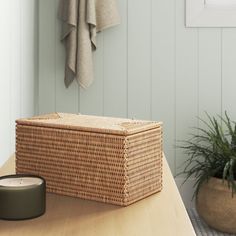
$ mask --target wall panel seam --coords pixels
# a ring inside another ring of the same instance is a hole
[[[126,9],[127,19],[126,36],[126,52],[127,64],[126,71],[127,69],[126,74],[127,72],[126,79],[127,77],[126,82],[126,101],[127,105],[126,106],[126,117],[129,117],[129,2],[130,1],[126,0]]]
[[[105,49],[104,51],[105,43],[105,33],[102,38],[102,53],[103,51],[102,56],[102,114],[104,117],[104,110],[105,102],[104,98],[105,100],[104,91],[104,85],[105,69],[105,57],[104,53]]]
[[[37,34],[35,38],[36,42],[35,44],[36,46],[35,54],[36,52],[35,59],[35,74],[34,72],[35,78],[35,83],[34,88],[35,94],[34,98],[35,100],[34,102],[35,106],[34,115],[38,115],[39,111],[39,32],[39,14],[40,16],[39,7],[39,0],[35,0],[35,8],[36,6],[35,12],[37,15],[33,18],[37,21],[36,24],[37,29],[36,30],[36,34]]]
[[[55,17],[54,20],[54,70],[55,68],[54,75],[54,86],[55,90],[54,95],[54,111],[57,111],[57,89],[56,91],[57,85],[57,80],[56,76],[57,76],[56,70],[57,68],[56,64],[57,58],[56,60],[57,56],[56,43],[57,43],[56,38],[56,26],[57,16],[56,18],[57,1],[54,0],[54,12],[53,12]]]
[[[221,50],[220,48],[221,52],[221,76],[220,74],[221,78],[221,95],[220,93],[221,99],[221,116],[222,116],[224,111],[223,110],[223,30],[221,27],[221,46],[220,44]]]
[[[20,14],[19,18],[20,22],[19,20],[20,30],[20,53],[19,51],[20,55],[19,57],[20,59],[20,74],[19,72],[20,76],[20,99],[19,97],[20,101],[20,116],[22,117],[23,114],[21,113],[23,113],[22,108],[22,82],[23,82],[22,79],[23,81],[22,75],[23,71],[22,70],[22,60],[23,62],[22,57],[22,31],[23,27],[22,22],[23,22],[22,17],[23,13],[22,15],[23,11],[22,13],[22,4],[20,4],[20,10],[19,8]]]
[[[177,124],[177,105],[176,101],[177,97],[177,74],[176,76],[177,68],[177,44],[176,46],[177,38],[177,27],[176,23],[177,17],[177,6],[176,1],[178,0],[174,0],[174,20],[173,18],[174,24],[174,94],[174,108],[173,106],[174,112],[174,138],[173,136],[174,142],[174,162],[174,175],[176,175],[177,169],[177,155],[176,151],[177,141],[176,143],[177,136],[177,132],[176,128]]]
[[[199,75],[200,67],[200,37],[199,39],[200,35],[200,29],[197,29],[197,79],[196,77],[197,81],[197,117],[199,117],[200,115],[200,100],[199,102],[200,98],[200,73]],[[197,118],[197,127],[199,127],[199,119]],[[196,120],[196,117],[195,118]]]
[[[9,125],[8,123],[9,131],[9,139],[8,152],[10,155],[11,149],[11,138],[12,140],[11,133],[12,135],[11,130],[12,114],[11,109],[11,104],[12,92],[12,88],[11,90],[13,83],[12,83],[13,78],[12,71],[15,69],[13,68],[12,67],[12,58],[13,54],[11,53],[12,51],[12,49],[8,55],[10,57],[8,58],[9,62],[9,67],[11,75],[9,81],[8,79],[9,86],[8,90],[9,88],[8,100],[10,104],[8,107],[9,111]],[[9,36],[9,42],[12,42],[12,25],[11,25],[9,31],[8,30]],[[12,2],[9,1],[9,9],[13,8],[12,7]],[[11,17],[11,24],[12,24],[13,17],[12,19]]]
[[[150,120],[152,120],[153,114],[152,109],[153,105],[152,107],[153,100],[151,99],[153,99],[152,95],[153,91],[152,92],[153,76],[153,68],[152,61],[153,63],[152,56],[153,42],[152,38],[153,40],[153,28],[152,9],[153,4],[152,0],[150,0]]]

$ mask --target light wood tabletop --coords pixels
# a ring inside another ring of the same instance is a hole
[[[164,157],[163,170],[163,189],[161,193],[155,194],[145,199],[126,207],[122,207],[85,200],[51,194],[47,194],[47,209],[45,215],[35,219],[23,221],[8,221],[0,220],[0,235],[7,236],[35,236],[39,235],[46,236],[48,235],[53,236],[120,236],[194,236],[195,234],[181,198],[165,158]],[[15,159],[13,155],[0,170],[0,176],[14,173],[15,169]]]

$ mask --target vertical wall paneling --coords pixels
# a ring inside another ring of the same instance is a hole
[[[31,116],[34,111],[35,107],[35,102],[33,98],[34,96],[34,89],[35,74],[34,72],[36,67],[35,62],[35,56],[36,50],[34,42],[37,35],[35,35],[35,27],[37,26],[37,22],[34,21],[35,9],[36,4],[35,1],[29,0],[25,0],[20,3],[21,9],[21,48],[21,78],[22,76],[21,95],[22,99],[21,100],[22,116],[27,117]]]
[[[205,29],[199,29],[199,102],[199,117],[206,119],[205,110],[211,115],[221,114],[221,29]]]
[[[184,27],[185,23],[185,0],[180,0],[182,1],[177,1],[176,8],[176,125],[176,140],[182,140],[187,138],[190,132],[189,127],[197,126],[198,104],[198,37],[198,29]],[[179,168],[182,164],[185,159],[185,157],[180,149],[176,149],[176,167]],[[177,172],[181,171],[177,168]]]
[[[11,34],[9,30],[9,26],[6,22],[6,19],[11,19],[10,17],[11,1],[1,1],[0,8],[5,10],[0,15],[0,35],[2,35],[5,37],[1,37],[0,50],[1,54],[0,59],[0,69],[2,77],[0,83],[1,83],[0,90],[0,105],[1,109],[0,128],[0,148],[1,152],[0,161],[0,166],[10,154],[10,122],[9,124],[10,116],[10,98],[11,70],[14,68],[11,68],[11,60],[9,54],[11,51],[11,46],[9,43],[11,38]]]
[[[174,163],[175,153],[174,149],[175,141],[175,93],[175,0],[156,1],[152,0],[152,89],[152,119],[163,121],[164,133],[164,147],[166,156],[173,172],[174,172]]]
[[[57,14],[58,10],[59,0],[54,0],[56,12],[55,10],[56,18],[56,27],[55,48],[55,66],[56,68],[55,73],[56,84],[55,99],[56,109],[54,109],[58,112],[71,112],[78,113],[79,94],[79,90],[77,81],[75,81],[71,84],[69,88],[66,88],[64,84],[64,79],[65,57],[65,50],[64,46],[60,41],[61,29],[61,25],[59,19],[57,19]],[[63,96],[60,95],[63,94]]]
[[[150,89],[151,85],[151,22],[151,0],[129,0],[128,3],[128,116],[137,118],[146,119],[151,119],[151,93]]]
[[[125,0],[119,0],[118,3],[119,10],[121,17],[121,23],[120,25],[107,30],[104,34],[104,55],[103,53],[104,61],[104,115],[109,116],[123,117],[127,117],[127,3],[129,3]]]
[[[56,83],[55,79],[56,75],[56,70],[55,51],[56,47],[55,43],[56,33],[56,15],[55,0],[39,0],[39,10],[40,14],[39,23],[39,79],[39,113],[46,113],[55,111],[56,107],[56,103],[55,99],[56,95]]]
[[[10,64],[12,68],[10,71],[11,75],[10,76],[10,105],[9,103],[10,111],[10,144],[11,150],[10,154],[14,152],[15,142],[15,120],[21,116],[21,109],[22,111],[21,104],[22,104],[21,91],[22,86],[21,85],[22,80],[21,71],[21,50],[22,52],[21,45],[21,28],[22,24],[18,22],[21,22],[21,10],[20,0],[10,0],[9,2],[12,7],[12,14],[16,17],[11,17],[10,26],[9,28],[13,30],[10,31],[11,36],[10,41],[11,48],[10,53],[11,60]]]
[[[236,42],[235,44],[236,36],[236,31],[233,27],[228,29],[223,29],[222,42],[222,112],[227,111],[229,116],[234,120],[236,120],[236,111],[235,107],[236,95],[235,89],[236,85]]]
[[[31,116],[34,114],[35,106],[35,93],[36,68],[37,66],[36,62],[37,54],[36,56],[37,47],[35,47],[37,33],[36,7],[36,1],[28,0],[10,0],[6,1],[0,1],[0,7],[2,11],[0,15],[0,35],[2,36],[0,39],[0,70],[2,78],[0,81],[0,105],[1,109],[0,124],[0,166],[4,163],[15,150],[15,120],[24,116]]]
[[[34,74],[35,79],[34,82],[34,98],[35,104],[34,111],[35,115],[38,115],[39,113],[39,2],[38,0],[34,0],[35,2],[35,11],[34,20],[35,24],[34,31],[34,54],[35,52],[34,59],[35,63]]]
[[[88,88],[86,89],[80,88],[80,111],[82,114],[99,115],[103,115],[104,110],[103,103],[103,95],[104,73],[104,62],[103,58],[104,44],[104,35],[102,34],[98,34],[97,37],[97,49],[94,53],[94,81],[92,85]]]

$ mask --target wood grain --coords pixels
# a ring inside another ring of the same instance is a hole
[[[47,210],[45,215],[36,219],[25,221],[0,221],[0,235],[8,236],[12,235],[25,236],[37,235],[77,236],[77,235],[90,236],[142,236],[195,236],[195,234],[169,168],[165,158],[163,167],[164,173],[163,191],[127,207],[122,207],[90,201],[50,194],[47,195]],[[0,170],[0,175],[14,173],[14,155]]]

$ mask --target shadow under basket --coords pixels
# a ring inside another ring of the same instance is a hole
[[[158,122],[91,116],[76,114],[55,113],[27,119],[21,119],[16,121],[16,173],[28,173],[43,176],[46,180],[48,192],[53,193],[76,197],[124,206],[126,206],[157,192],[161,191],[162,187],[162,124]]]

